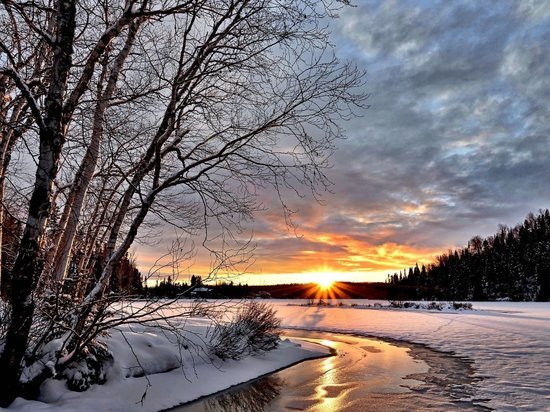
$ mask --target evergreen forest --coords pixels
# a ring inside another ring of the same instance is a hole
[[[435,263],[419,268],[418,264],[400,273],[388,274],[387,283],[394,286],[408,286],[416,299],[465,300],[479,300],[548,301],[550,296],[550,213],[547,209],[539,211],[538,215],[530,213],[522,223],[512,227],[500,225],[496,234],[485,238],[474,236],[465,247],[453,250],[436,257]]]

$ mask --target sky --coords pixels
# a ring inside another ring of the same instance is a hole
[[[256,215],[249,227],[254,234],[254,257],[245,274],[234,280],[252,284],[260,284],[316,281],[320,276],[353,281],[384,281],[386,275],[415,264],[430,263],[434,257],[452,248],[462,246],[474,235],[488,236],[495,233],[499,224],[514,225],[522,221],[528,213],[550,207],[550,2],[545,0],[497,1],[378,1],[356,0],[353,7],[342,10],[338,19],[331,22],[333,43],[338,57],[352,61],[367,71],[365,89],[370,107],[357,118],[343,124],[349,138],[339,142],[327,175],[333,184],[319,204],[310,197],[286,199],[297,213],[292,217],[297,229],[289,230],[273,195],[267,192],[263,195],[267,211]],[[140,245],[136,252],[139,267],[144,273],[161,252],[159,245]],[[182,271],[181,281],[190,273],[207,274],[209,266],[209,255],[199,249],[190,266]]]

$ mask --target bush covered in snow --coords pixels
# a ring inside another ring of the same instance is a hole
[[[278,333],[278,329],[280,325],[280,321],[276,316],[276,312],[269,304],[252,301],[241,306],[231,321],[227,323],[221,323],[216,326],[212,334],[209,346],[212,354],[222,359],[240,359],[248,355],[259,352],[274,349],[277,345],[279,340]]]
[[[96,342],[87,346],[83,352],[63,370],[61,377],[67,380],[66,384],[69,389],[75,391],[85,391],[93,384],[104,384],[106,377],[106,371],[113,361],[112,355],[103,343]]]
[[[453,302],[452,305],[453,309],[458,310],[472,310],[473,308],[472,304],[471,303]]]
[[[393,308],[435,310],[439,311],[446,310],[472,310],[473,308],[471,303],[452,302],[453,303],[446,302],[442,302],[434,301],[427,303],[421,302],[399,301],[390,301],[390,307]]]

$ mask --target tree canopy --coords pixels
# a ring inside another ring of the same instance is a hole
[[[323,171],[334,148],[334,140],[343,136],[340,122],[353,116],[355,107],[363,105],[362,74],[351,63],[339,61],[330,45],[327,22],[346,2],[296,0],[39,0],[27,2],[2,2],[0,13],[0,159],[2,166],[0,184],[2,229],[6,229],[4,216],[14,217],[21,225],[16,257],[5,260],[1,271],[10,318],[1,338],[4,347],[0,360],[0,404],[7,405],[21,390],[20,376],[24,368],[35,368],[34,384],[78,359],[99,333],[116,323],[112,308],[117,294],[109,293],[113,275],[139,235],[156,223],[170,224],[182,233],[204,233],[202,244],[213,254],[212,273],[248,260],[247,243],[238,239],[242,221],[250,218],[258,208],[257,194],[269,185],[281,196],[286,189],[316,191],[328,183]],[[53,354],[43,352],[49,341],[62,338],[64,344]],[[192,256],[179,251],[181,260]]]

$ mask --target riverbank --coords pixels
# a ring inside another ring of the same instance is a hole
[[[311,360],[306,363],[295,366],[195,402],[170,410],[170,412],[203,412],[254,411],[277,412],[287,410],[304,410],[313,412],[378,411],[485,411],[486,409],[463,399],[470,398],[475,394],[478,381],[472,378],[472,367],[466,360],[430,349],[425,346],[353,335],[299,330],[284,330],[285,336],[319,342],[332,348],[337,354],[333,357]]]
[[[274,350],[237,360],[219,361],[208,354],[206,348],[207,334],[212,325],[207,319],[185,319],[186,349],[165,330],[135,326],[115,329],[105,341],[113,356],[114,362],[106,371],[106,382],[102,385],[94,385],[84,392],[74,392],[67,389],[63,380],[49,379],[42,385],[39,400],[31,401],[19,398],[6,410],[10,412],[61,411],[126,411],[152,412],[167,409],[279,370],[302,361],[329,355],[331,350],[318,344],[282,339]]]

